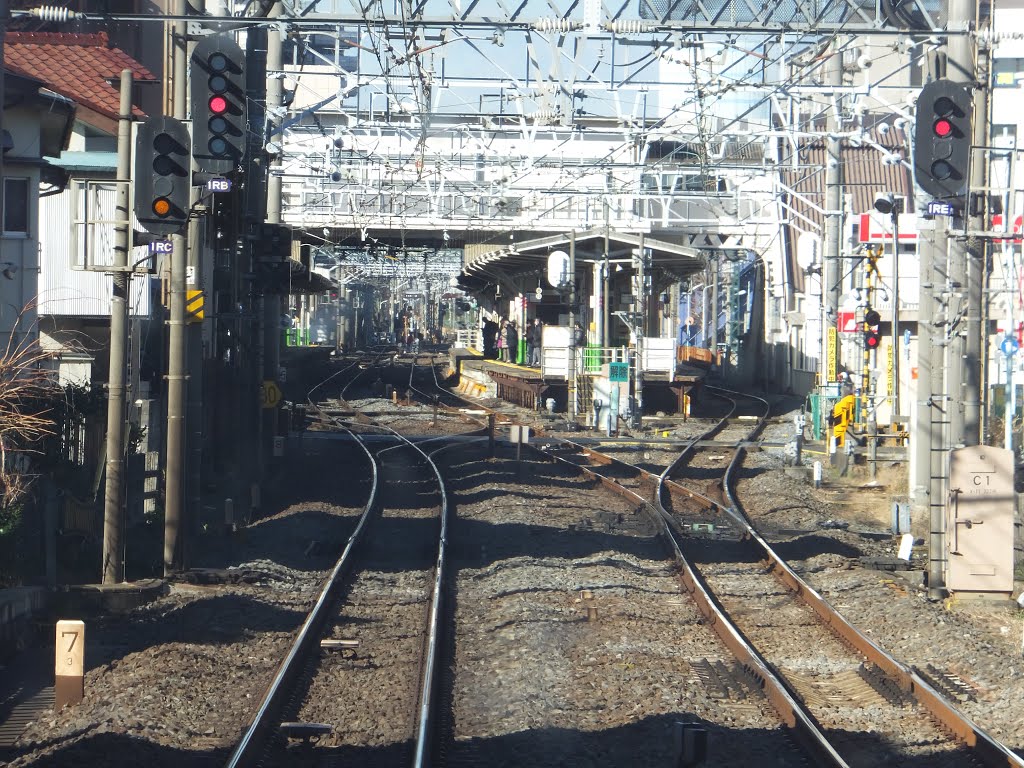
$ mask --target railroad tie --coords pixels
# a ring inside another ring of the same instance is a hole
[[[326,638],[320,640],[320,648],[324,651],[332,651],[341,652],[343,656],[350,657],[354,656],[356,650],[360,644],[359,639],[344,639]]]

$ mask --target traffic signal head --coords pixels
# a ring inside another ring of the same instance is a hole
[[[137,221],[152,234],[171,234],[180,231],[187,222],[190,205],[191,179],[191,165],[189,149],[191,141],[187,128],[180,121],[167,117],[152,117],[140,125],[136,140],[134,209]]]
[[[967,195],[972,136],[972,93],[965,84],[939,79],[926,84],[917,98],[914,153],[916,181],[922,190],[938,199],[963,202]]]
[[[201,170],[213,173],[225,173],[233,170],[241,163],[245,150],[246,107],[244,73],[244,53],[230,37],[215,34],[205,38],[197,44],[192,54],[191,103],[193,126],[193,154],[197,165]]]
[[[291,257],[293,234],[291,227],[276,223],[262,223],[256,227],[252,234],[253,240],[253,263],[257,286],[264,294],[284,294],[289,292],[291,269]]]
[[[866,309],[864,317],[864,336],[865,346],[869,349],[878,349],[881,339],[879,327],[881,319],[879,314],[876,310],[870,309]]]

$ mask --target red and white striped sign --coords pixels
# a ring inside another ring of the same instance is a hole
[[[854,333],[860,330],[859,323],[856,310],[845,311],[840,309],[837,314],[837,328],[840,333]]]
[[[860,213],[860,222],[858,232],[858,238],[860,243],[876,243],[891,242],[893,237],[891,217],[877,212]],[[897,222],[900,242],[917,242],[917,227],[916,214],[908,213],[898,214]]]

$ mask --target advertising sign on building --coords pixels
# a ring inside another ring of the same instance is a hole
[[[861,213],[859,218],[858,239],[859,243],[891,243],[893,238],[893,230],[891,217],[877,212]],[[903,243],[912,243],[917,241],[917,234],[918,230],[916,214],[910,213],[898,214],[897,222],[899,241]]]

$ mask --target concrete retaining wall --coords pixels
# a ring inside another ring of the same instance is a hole
[[[42,587],[20,587],[0,590],[0,658],[4,658],[27,646],[33,635],[37,618],[46,613],[51,603],[49,590]]]
[[[483,371],[475,370],[460,366],[458,390],[463,395],[479,398],[497,398],[497,384]]]

